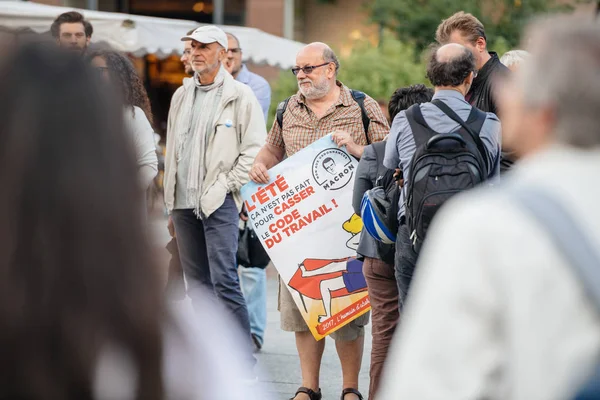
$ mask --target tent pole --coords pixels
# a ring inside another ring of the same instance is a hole
[[[224,23],[224,0],[214,0],[213,3],[214,7],[213,16],[213,24],[218,25],[223,25]]]
[[[283,36],[287,39],[294,40],[294,0],[284,0],[284,19]]]
[[[98,1],[96,0],[86,0],[86,8],[90,10],[98,10]]]

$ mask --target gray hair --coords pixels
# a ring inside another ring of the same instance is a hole
[[[323,58],[325,62],[330,63],[330,62],[334,63],[335,67],[335,75],[337,76],[340,66],[340,64],[338,58],[334,52],[331,48],[327,47],[323,52]]]
[[[233,38],[236,42],[237,43],[239,48],[241,48],[241,45],[239,40],[238,37],[233,34],[229,32],[226,32],[226,35],[229,37]]]
[[[554,134],[557,141],[574,146],[584,148],[600,145],[600,80],[600,24],[595,23],[590,19],[584,19],[576,17],[554,17],[533,24],[526,36],[531,38],[529,47],[531,55],[521,68],[521,74],[517,74],[524,92],[524,104],[530,108],[548,108],[553,110],[556,120]],[[561,48],[561,57],[556,57],[556,48]]]
[[[517,64],[519,64],[529,57],[529,53],[524,50],[512,50],[507,52],[500,58],[500,62],[507,67]]]

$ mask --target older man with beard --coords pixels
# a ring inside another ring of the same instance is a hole
[[[285,155],[289,157],[329,133],[333,133],[333,140],[340,146],[345,145],[349,153],[357,158],[361,158],[365,144],[381,141],[389,133],[389,125],[377,102],[368,96],[364,96],[364,109],[370,121],[368,125],[363,124],[361,107],[353,96],[351,90],[336,79],[339,68],[339,62],[334,52],[325,43],[312,43],[303,48],[296,57],[296,66],[291,70],[297,76],[299,91],[288,100],[280,124],[276,120],[267,138],[267,143],[260,151],[250,172],[250,178],[257,183],[269,183],[268,169],[282,161]],[[283,330],[295,332],[302,373],[302,384],[293,400],[320,400],[322,396],[319,387],[320,366],[326,340],[315,341],[285,284],[280,281],[279,309],[281,313],[281,326]],[[335,341],[342,368],[343,378],[342,400],[354,400],[363,398],[358,389],[358,380],[364,345],[364,326],[370,318],[366,315],[358,318],[331,335]]]

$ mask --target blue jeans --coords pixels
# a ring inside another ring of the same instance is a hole
[[[172,216],[177,237],[177,241],[181,263],[188,285],[188,294],[195,309],[201,309],[204,305],[201,301],[201,296],[196,295],[199,289],[207,290],[214,293],[221,303],[228,309],[238,322],[245,337],[250,338],[250,326],[248,312],[244,298],[241,291],[237,270],[238,224],[239,216],[237,208],[232,196],[228,194],[223,205],[207,218],[203,219],[197,218],[192,209],[181,209],[173,211]]]
[[[246,268],[240,266],[239,271],[242,291],[246,301],[249,315],[251,333],[256,336],[261,345],[264,343],[264,335],[266,327],[267,317],[267,290],[266,269],[254,268]]]

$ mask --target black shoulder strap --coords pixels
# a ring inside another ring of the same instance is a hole
[[[276,119],[278,124],[281,130],[283,127],[283,115],[286,110],[288,104],[290,99],[290,97],[279,103],[276,112]]]
[[[473,121],[472,124],[467,123],[460,118],[453,110],[442,101],[438,99],[436,99],[430,102],[436,106],[450,118],[461,125],[470,135],[474,141],[485,163],[488,170],[492,167],[489,161],[486,149],[479,135],[482,126],[486,118],[486,114],[475,107],[473,107],[469,116],[468,121]],[[478,126],[479,129],[476,133],[471,126]]]
[[[356,103],[360,106],[363,125],[367,144],[371,144],[368,133],[369,132],[370,120],[367,113],[364,103],[366,96],[363,92],[351,89],[350,91],[353,98]]]
[[[411,130],[416,147],[420,147],[426,144],[429,139],[437,133],[430,128],[424,119],[419,104],[414,104],[405,111],[407,119],[411,128]]]
[[[350,89],[351,94],[356,103],[358,104],[361,110],[361,115],[367,144],[371,144],[368,133],[370,124],[370,119],[368,116],[366,109],[364,105],[364,100],[366,96],[363,92],[358,91]],[[283,115],[287,108],[290,98],[288,98],[283,101],[279,103],[276,112],[276,119],[278,124],[281,129],[283,128]]]
[[[385,157],[385,153],[386,141],[382,141],[371,144],[371,146],[375,154],[376,161],[377,165],[377,174],[378,178],[383,176],[388,169],[383,165],[383,162]],[[376,183],[373,184],[376,185]]]

